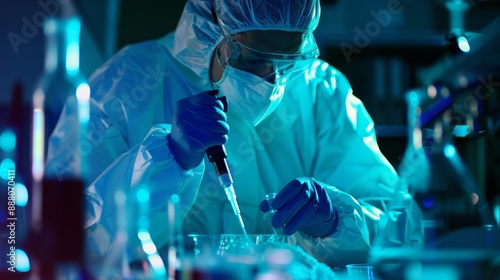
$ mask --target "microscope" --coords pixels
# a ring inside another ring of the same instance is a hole
[[[500,271],[500,209],[499,200],[487,195],[492,190],[498,192],[498,182],[489,182],[475,175],[461,153],[458,144],[464,140],[484,139],[488,137],[497,143],[500,136],[500,52],[500,17],[493,21],[479,34],[470,35],[463,31],[463,16],[473,2],[458,0],[446,0],[445,4],[450,13],[450,31],[445,37],[450,53],[420,74],[421,87],[409,89],[406,93],[408,134],[406,150],[399,168],[400,176],[406,180],[415,200],[424,212],[422,224],[425,229],[425,244],[419,249],[404,247],[375,250],[371,257],[377,275],[382,279],[487,279],[499,279]],[[485,170],[485,158],[490,153],[484,144],[474,151],[480,159],[473,168]]]

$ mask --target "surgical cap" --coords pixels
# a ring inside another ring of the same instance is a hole
[[[239,1],[233,0],[213,0],[214,8],[217,16],[224,29],[232,35],[238,33],[253,30],[275,30],[295,32],[299,32],[309,34],[315,30],[318,24],[320,16],[320,0],[243,0]]]

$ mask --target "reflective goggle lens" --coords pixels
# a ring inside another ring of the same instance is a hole
[[[235,68],[252,73],[271,82],[281,82],[288,81],[296,77],[306,69],[319,54],[313,52],[308,55],[302,54],[284,54],[266,53],[255,50],[238,42],[233,37],[227,37],[225,46],[221,49],[217,50],[217,57],[221,65],[227,64]]]

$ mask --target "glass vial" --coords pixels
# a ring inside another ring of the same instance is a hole
[[[148,188],[144,184],[130,189],[127,200],[127,217],[128,237],[126,253],[128,262],[128,267],[125,271],[129,271],[129,275],[123,275],[124,279],[165,279],[167,274],[166,268],[164,263],[158,252],[157,248],[151,237],[149,229],[150,199],[150,194]]]
[[[272,219],[274,215],[276,212],[276,210],[272,208],[272,202],[276,196],[278,194],[274,193],[268,193],[270,194],[266,194],[265,198],[268,204],[270,210],[264,214],[264,218],[267,222],[273,233],[276,237],[277,238],[283,238],[283,229],[282,227],[278,228],[273,227],[272,223]]]

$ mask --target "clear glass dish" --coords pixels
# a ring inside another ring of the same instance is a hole
[[[281,242],[280,238],[272,234],[250,234],[246,237],[242,234],[232,234],[208,235],[190,234],[188,237],[188,243],[191,243],[192,252],[196,258],[203,256],[243,255],[253,255],[266,247],[266,244],[273,242]]]

